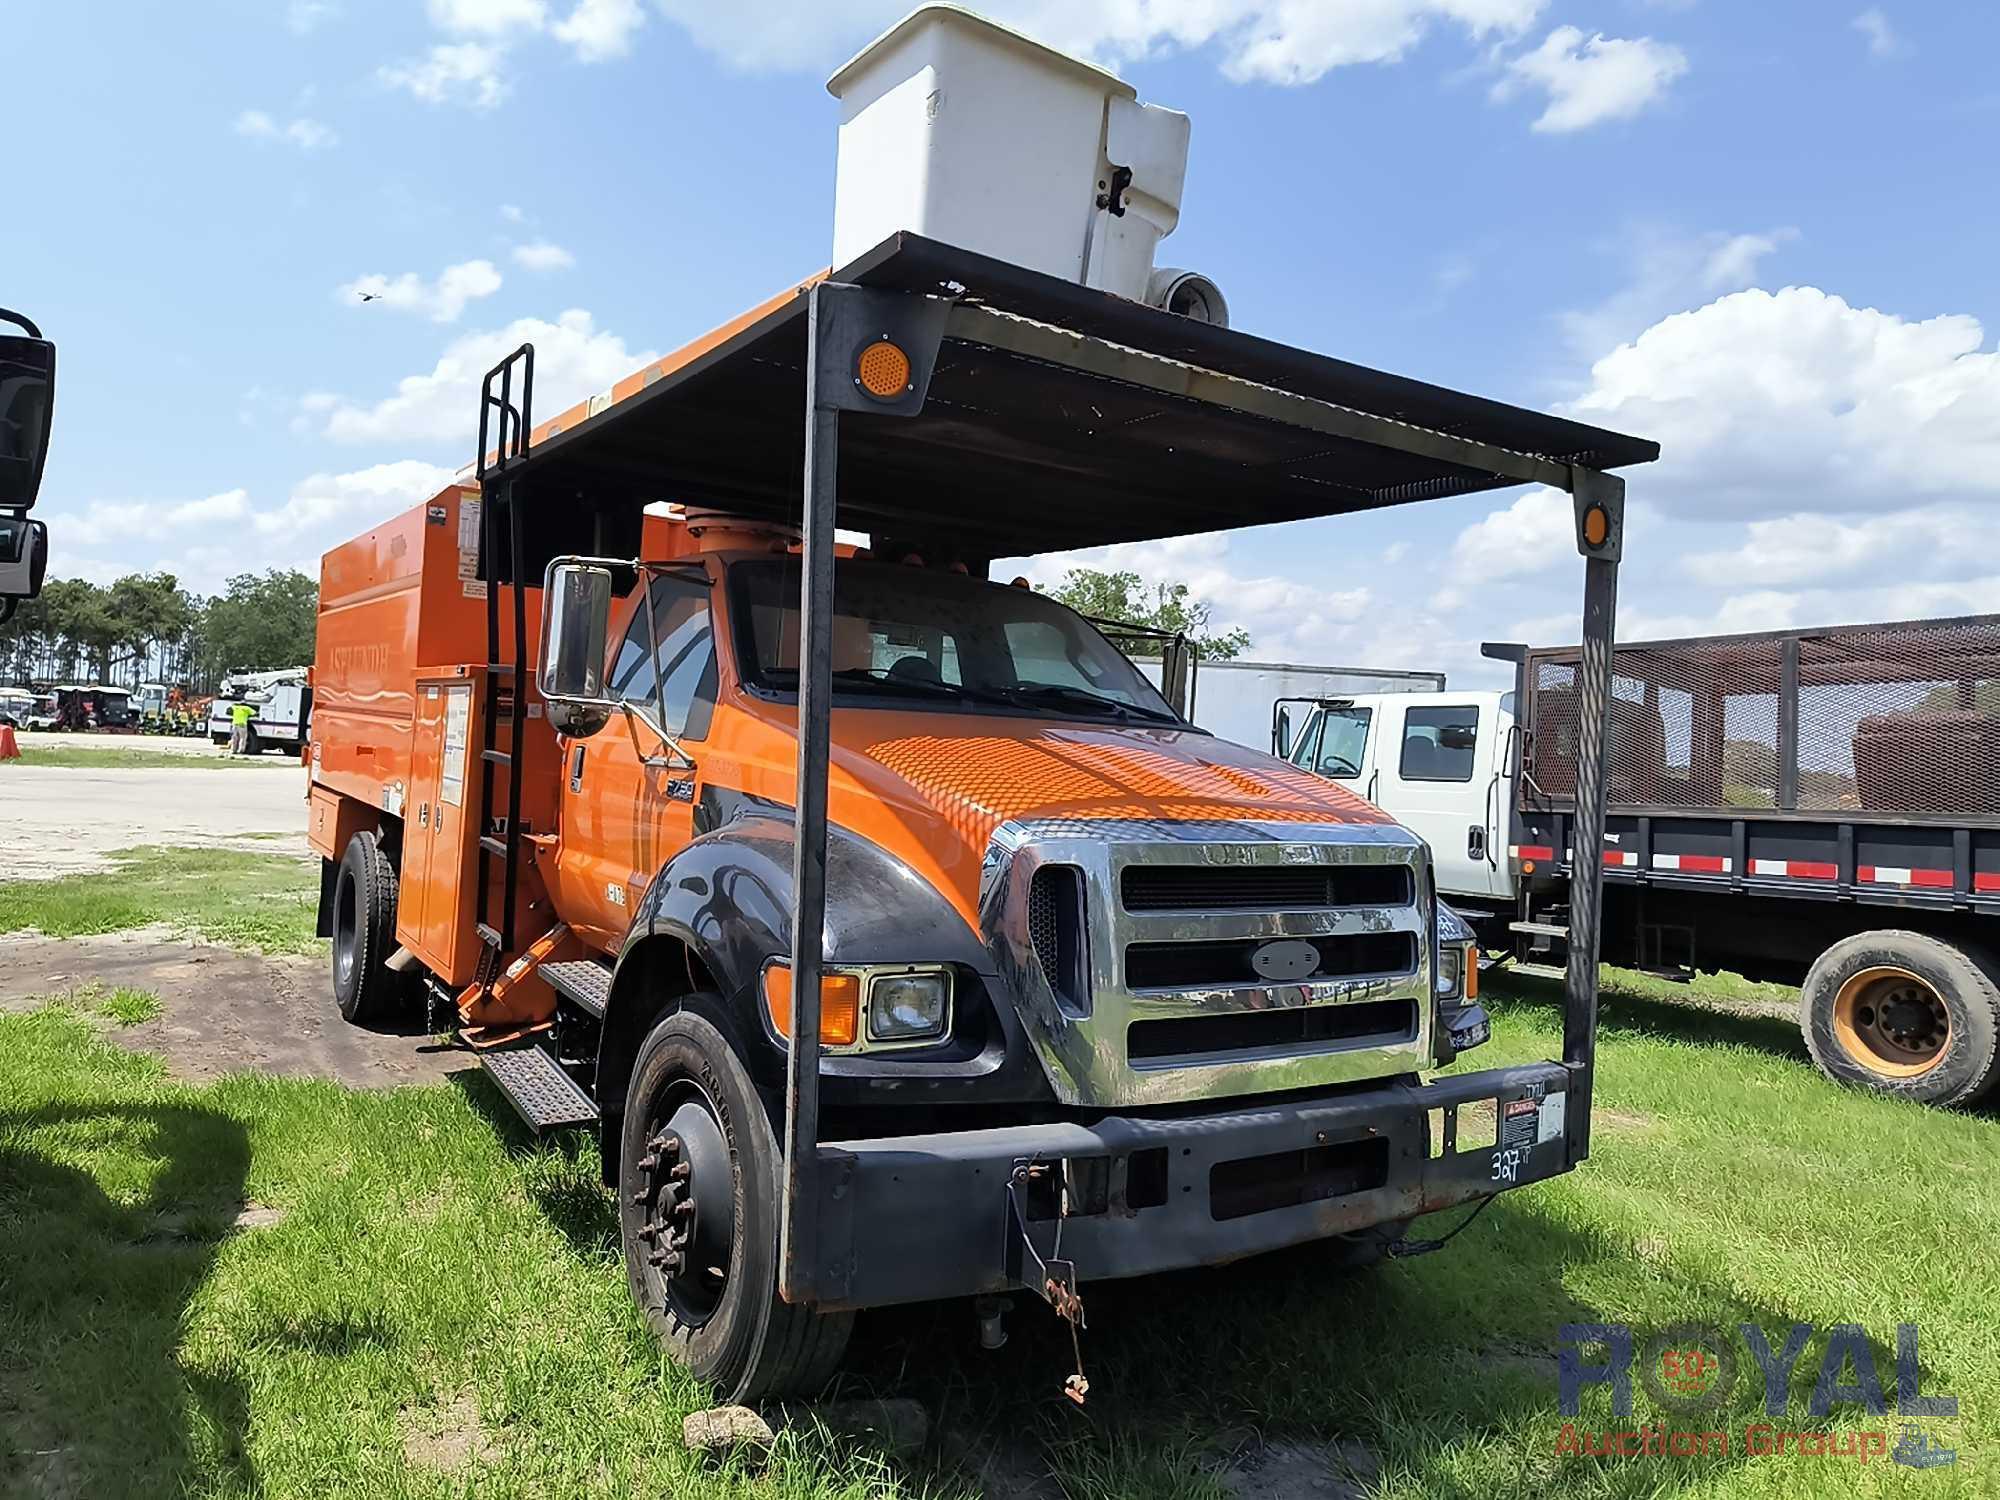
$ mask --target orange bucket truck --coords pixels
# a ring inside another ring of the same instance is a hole
[[[1119,81],[949,7],[919,11],[844,70],[839,245],[890,212],[912,223],[552,421],[535,422],[532,347],[497,365],[483,383],[476,479],[326,555],[309,793],[337,999],[357,1022],[429,996],[532,1127],[597,1131],[635,1301],[670,1354],[738,1400],[815,1389],[837,1367],[858,1308],[1025,1290],[1080,1327],[1088,1284],[1321,1241],[1330,1265],[1434,1247],[1405,1234],[1414,1219],[1569,1171],[1587,1155],[1595,1038],[1597,864],[1578,867],[1562,1057],[1485,1071],[1433,1073],[1486,1035],[1472,935],[1439,900],[1425,843],[1349,791],[1189,724],[1087,620],[992,568],[1006,557],[1317,517],[1535,482],[1572,493],[1587,575],[1577,758],[1579,847],[1595,847],[1624,483],[1607,471],[1657,457],[1655,444],[1352,365],[1231,329],[1212,282],[1150,270],[1151,246],[1177,205],[1186,118],[1138,104]],[[936,130],[932,158],[1007,135],[903,110],[920,70],[948,79],[956,103],[1083,131],[1071,177],[1012,194],[998,229],[971,203],[931,205],[846,179],[879,166],[902,131]],[[1038,241],[1018,220],[1040,198],[1059,200]]]

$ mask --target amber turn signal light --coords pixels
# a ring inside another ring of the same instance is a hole
[[[897,345],[885,338],[868,345],[860,354],[856,366],[856,381],[867,394],[879,400],[892,400],[904,396],[910,388],[911,366],[908,354]]]
[[[857,1037],[860,1008],[860,979],[855,974],[823,973],[821,979],[821,1043],[827,1046],[845,1046],[853,1044]],[[792,989],[792,972],[786,964],[772,964],[764,970],[763,988],[766,1007],[776,1034],[788,1041],[790,1036]]]
[[[1610,523],[1608,513],[1601,505],[1592,505],[1586,509],[1583,518],[1583,534],[1585,542],[1592,548],[1602,547],[1608,538]]]
[[[1464,953],[1463,998],[1467,1003],[1478,999],[1479,992],[1479,949],[1475,946],[1468,946]]]

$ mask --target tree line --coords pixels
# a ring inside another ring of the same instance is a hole
[[[171,572],[133,573],[102,586],[78,578],[50,580],[37,600],[23,601],[13,619],[0,627],[0,684],[42,686],[59,682],[87,682],[129,687],[144,682],[161,682],[200,694],[214,691],[222,676],[232,671],[276,669],[310,664],[314,653],[317,588],[314,579],[294,569],[231,577],[220,594],[206,598],[182,587]]]

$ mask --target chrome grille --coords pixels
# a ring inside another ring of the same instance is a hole
[[[1002,825],[986,854],[981,901],[982,926],[1003,980],[1020,998],[1022,1018],[1055,1092],[1065,1103],[1109,1107],[1167,1103],[1327,1086],[1415,1072],[1427,1064],[1432,1015],[1429,928],[1427,852],[1416,836],[1391,824],[1293,826],[1287,824],[1051,821]],[[1321,955],[1317,971],[1284,983],[1260,977],[1250,955],[1275,940],[1304,941]]]

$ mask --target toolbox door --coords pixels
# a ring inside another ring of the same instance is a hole
[[[398,910],[398,941],[449,983],[458,984],[469,978],[474,841],[477,818],[470,805],[477,795],[472,779],[471,730],[475,706],[473,681],[467,676],[418,681],[409,796],[405,811],[403,871]]]

